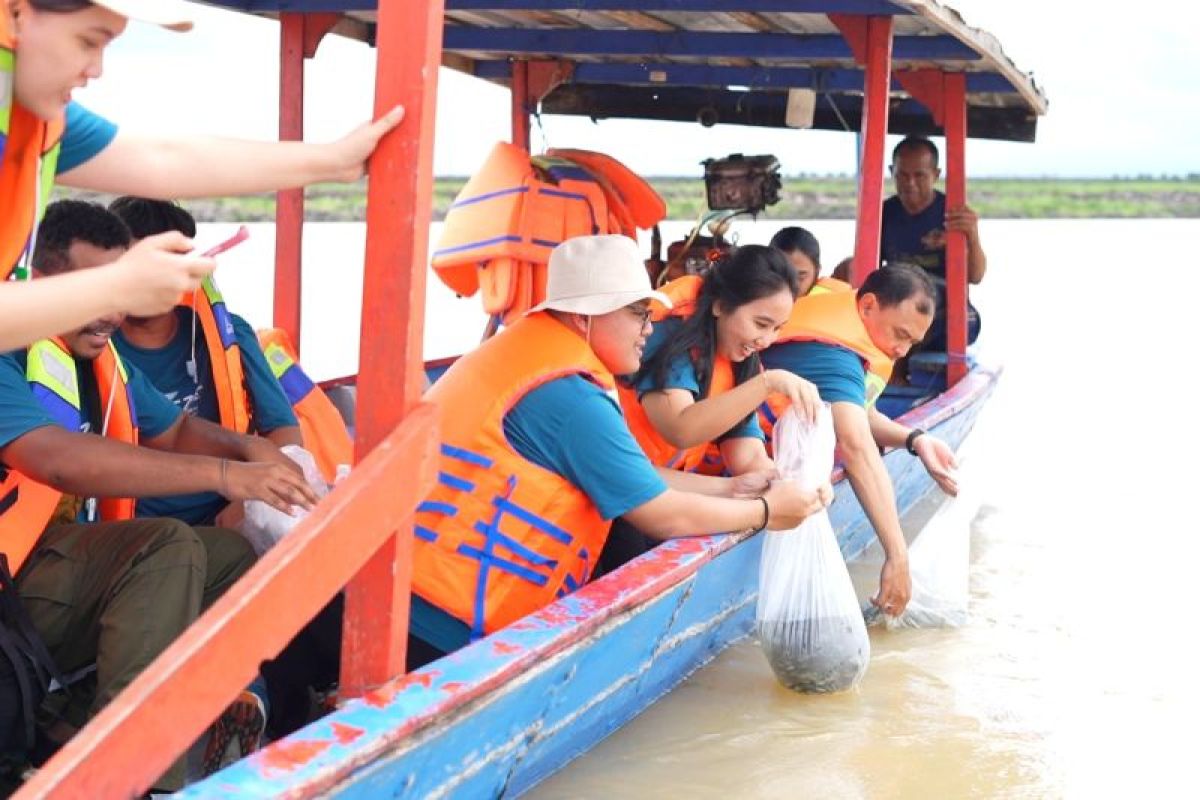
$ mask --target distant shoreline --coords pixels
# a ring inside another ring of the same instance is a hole
[[[1109,178],[1105,179],[1045,178],[982,178],[971,181],[968,189],[969,203],[985,219],[1094,218],[1200,218],[1200,174],[1169,178]],[[828,219],[854,219],[857,187],[852,177],[784,177],[780,201],[760,216],[781,220]],[[365,218],[366,182],[349,185],[324,184],[306,189],[306,219],[310,221],[361,221]],[[183,204],[202,222],[268,222],[274,220],[274,194],[190,201]],[[649,178],[668,205],[668,219],[692,220],[706,207],[702,178]],[[466,180],[460,176],[435,179],[433,219],[441,219]],[[109,196],[56,188],[55,198],[74,197],[108,202]]]

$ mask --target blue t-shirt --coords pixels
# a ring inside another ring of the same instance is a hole
[[[117,126],[108,120],[92,112],[75,102],[70,102],[65,111],[65,125],[56,170],[59,175],[79,166],[93,157],[110,144],[117,134]]]
[[[36,399],[25,378],[27,355],[25,349],[0,355],[0,449],[33,430],[56,423]],[[146,440],[158,436],[175,424],[180,412],[157,391],[137,368],[127,363],[128,378],[141,437]],[[81,432],[100,431],[102,424],[101,400],[90,363],[76,362],[82,401],[86,411]]]
[[[700,395],[700,386],[695,366],[689,355],[681,353],[669,364],[666,379],[662,386],[657,385],[655,376],[648,374],[642,377],[635,386],[639,399],[648,392],[670,389],[680,389],[690,392],[696,401],[703,399]],[[647,340],[643,355],[643,363],[676,335],[683,321],[677,318],[669,318],[659,323],[655,323],[651,336]],[[763,441],[765,437],[757,418],[757,414],[751,414],[715,440],[722,441],[729,438],[756,438]]]
[[[784,369],[809,381],[816,386],[822,399],[827,402],[849,402],[862,407],[866,407],[866,367],[860,356],[847,348],[822,342],[788,342],[769,346],[761,355],[764,365],[769,369]]]
[[[163,395],[182,411],[220,425],[220,415],[208,351],[204,344],[203,333],[197,328],[195,379],[187,369],[191,356],[193,311],[183,306],[175,310],[179,323],[175,336],[164,348],[148,349],[132,345],[119,330],[114,336],[114,341],[125,362],[135,365]],[[268,365],[252,328],[239,316],[230,314],[235,335],[241,349],[244,374],[250,402],[254,431],[264,433],[283,427],[299,425],[294,412]],[[210,521],[228,502],[217,493],[208,492],[146,499],[138,503],[138,517],[173,517],[193,525]]]
[[[935,199],[927,208],[915,215],[910,215],[904,208],[898,196],[891,197],[883,203],[881,238],[881,260],[888,264],[903,262],[922,267],[934,277],[945,279],[945,246],[928,247],[923,239],[932,232],[945,229],[945,196],[940,192],[935,192]]]
[[[595,384],[576,374],[550,381],[526,394],[508,413],[503,422],[504,433],[514,450],[526,459],[565,478],[592,499],[604,519],[611,520],[659,496],[668,488],[629,431],[616,401]],[[432,605],[415,597],[411,613],[411,628],[421,639],[448,653],[469,643],[469,626]]]

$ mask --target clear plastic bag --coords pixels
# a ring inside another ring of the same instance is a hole
[[[826,512],[821,510],[790,531],[766,531],[762,554],[756,619],[759,642],[779,681],[792,690],[808,693],[837,692],[853,687],[864,675],[870,659],[870,643],[856,595]],[[835,443],[830,407],[824,405],[815,425],[806,424],[789,408],[774,428],[774,449],[776,464],[783,478],[796,481],[802,488],[812,489],[830,478]]]
[[[239,531],[251,544],[257,554],[261,556],[291,531],[309,512],[295,507],[295,516],[284,513],[259,500],[249,500],[244,502],[244,517]],[[320,498],[325,496],[331,488],[325,481],[311,453],[296,445],[286,445],[280,451],[301,466],[306,480]],[[337,482],[350,470],[347,465],[339,465],[337,472]]]
[[[965,472],[961,466],[958,475],[959,495],[943,503],[922,529],[909,551],[910,572],[912,583],[911,599],[903,612],[897,616],[885,615],[872,605],[864,611],[868,625],[884,625],[887,629],[959,627],[965,624],[968,616],[969,594],[970,526],[980,504],[974,493],[974,482],[965,477]]]

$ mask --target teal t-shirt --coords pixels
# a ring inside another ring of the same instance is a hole
[[[703,399],[700,395],[700,386],[695,366],[690,357],[685,354],[680,354],[669,364],[665,382],[660,387],[656,382],[654,375],[644,375],[635,386],[639,398],[648,392],[669,389],[680,389],[690,392],[696,401]],[[643,362],[667,343],[677,332],[683,321],[677,318],[669,318],[659,323],[655,323],[653,330],[646,343],[643,355]],[[752,414],[716,439],[720,441],[730,438],[755,438],[763,441],[765,437],[756,414]]]
[[[842,401],[866,407],[866,367],[861,357],[849,349],[828,343],[811,341],[807,342],[789,342],[773,345],[762,352],[761,357],[764,366],[769,369],[784,369],[816,385],[822,400],[830,403]]]
[[[197,329],[196,363],[194,369],[188,369],[192,351],[192,310],[178,306],[175,311],[179,321],[177,333],[164,348],[148,349],[132,345],[119,330],[114,336],[114,341],[125,362],[135,365],[165,397],[181,410],[220,425],[220,417],[208,352],[204,345],[202,332]],[[299,425],[294,412],[268,365],[251,326],[241,316],[230,315],[242,356],[242,362],[255,432],[265,433],[283,427]],[[209,522],[228,502],[217,493],[208,492],[143,500],[138,505],[138,517],[172,517],[194,525]]]
[[[27,354],[25,350],[0,354],[0,450],[36,428],[57,424],[36,398],[25,377]],[[141,372],[131,365],[126,364],[133,409],[140,435],[144,439],[156,437],[168,430],[179,417],[180,412],[156,391]],[[99,388],[89,362],[76,362],[83,412],[79,433],[98,432],[102,430],[103,408],[108,398],[99,398]],[[115,470],[120,464],[113,464]]]
[[[110,144],[117,134],[117,126],[108,120],[92,112],[75,102],[70,102],[65,110],[65,121],[59,156],[56,166],[56,172],[60,174],[79,166],[93,157]]]
[[[504,433],[514,450],[529,461],[562,476],[592,499],[604,520],[614,519],[662,494],[668,488],[629,431],[617,401],[588,379],[575,375],[552,380],[528,393],[509,411],[503,422]],[[469,643],[469,626],[417,597],[411,605],[412,631],[426,642],[448,653]]]
[[[25,377],[27,354],[24,349],[0,354],[0,449],[36,428],[56,423],[35,397]],[[129,385],[141,438],[146,439],[157,437],[170,428],[179,416],[179,411],[157,392],[141,372],[127,363]],[[97,385],[89,363],[77,363],[81,392],[87,412],[80,432],[99,431],[101,423]]]

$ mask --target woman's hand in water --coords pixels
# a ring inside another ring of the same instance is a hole
[[[112,270],[114,294],[121,299],[122,311],[137,316],[152,316],[167,312],[177,305],[182,295],[198,287],[201,280],[216,268],[215,259],[192,255],[193,241],[177,231],[146,237],[106,268]]]
[[[811,424],[815,423],[822,401],[815,385],[789,371],[781,369],[769,369],[762,373],[768,394],[777,394],[785,396],[797,410],[802,419]]]

